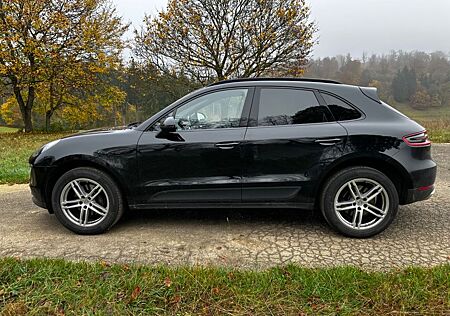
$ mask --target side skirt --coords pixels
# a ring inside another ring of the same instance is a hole
[[[238,209],[247,208],[251,209],[256,208],[296,208],[294,209],[313,210],[314,208],[314,203],[272,203],[268,202],[262,203],[191,203],[193,202],[187,203],[163,203],[141,204],[137,204],[129,205],[129,208],[134,210],[157,209],[194,209],[203,208],[201,209],[210,208],[224,208],[228,209],[233,208],[240,208]]]

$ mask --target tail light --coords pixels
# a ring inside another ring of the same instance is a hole
[[[407,135],[402,138],[405,143],[410,146],[415,147],[423,147],[430,146],[431,142],[428,137],[427,131],[424,131],[420,132]]]

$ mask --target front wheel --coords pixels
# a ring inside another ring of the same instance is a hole
[[[350,237],[364,238],[373,236],[385,230],[391,223],[395,217],[398,209],[398,194],[394,184],[386,175],[375,169],[367,167],[352,167],[340,171],[331,177],[324,186],[321,196],[321,207],[322,213],[326,220],[334,229],[343,234]]]
[[[97,234],[105,232],[109,229],[119,220],[123,213],[123,203],[121,193],[118,187],[111,177],[102,171],[92,168],[81,167],[70,170],[61,176],[56,183],[53,189],[52,196],[52,204],[55,214],[58,219],[65,227],[78,234]]]

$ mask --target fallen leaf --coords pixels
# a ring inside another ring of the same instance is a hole
[[[177,295],[175,296],[174,296],[170,302],[172,304],[178,304],[181,300],[181,296]]]
[[[138,285],[133,291],[130,298],[130,302],[135,300],[139,295],[141,293],[141,289]]]
[[[171,279],[168,277],[166,277],[164,281],[164,283],[166,287],[170,287],[172,283]]]
[[[214,294],[218,294],[220,291],[220,289],[216,287],[212,289],[212,293]]]
[[[102,267],[110,267],[111,265],[111,264],[103,260],[101,260],[100,263]]]

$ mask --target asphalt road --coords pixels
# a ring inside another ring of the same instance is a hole
[[[223,265],[248,268],[263,268],[279,264],[296,263],[309,267],[347,265],[353,265],[368,269],[388,269],[411,265],[429,266],[450,262],[450,144],[444,145],[433,145],[433,156],[439,167],[436,193],[430,200],[401,207],[395,221],[385,232],[371,239],[361,240],[345,238],[333,232],[320,217],[308,211],[286,210],[201,210],[197,211],[177,210],[146,211],[129,214],[106,234],[95,236],[79,236],[72,233],[59,224],[54,216],[33,205],[27,185],[0,186],[0,256],[64,258],[74,260],[104,260],[110,262],[160,263],[182,265]]]

